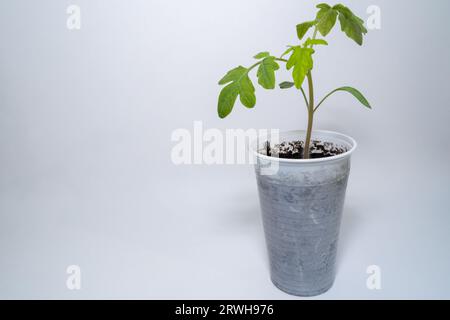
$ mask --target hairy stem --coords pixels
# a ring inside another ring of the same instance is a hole
[[[303,158],[305,159],[309,159],[310,157],[310,148],[312,132],[313,125],[314,107],[314,92],[312,76],[311,71],[307,74],[309,92],[309,96],[308,117],[308,124],[306,136],[305,141],[304,151]]]

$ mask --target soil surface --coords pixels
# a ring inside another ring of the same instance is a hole
[[[270,142],[266,142],[264,150],[261,150],[260,153],[269,156],[278,158],[289,159],[303,159],[304,141],[293,141],[289,142],[283,142],[274,146],[270,146]],[[347,148],[335,144],[330,142],[325,142],[313,140],[310,146],[310,158],[313,159],[325,158],[335,156],[347,152]]]

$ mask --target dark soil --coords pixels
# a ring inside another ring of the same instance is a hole
[[[303,159],[304,141],[293,141],[291,142],[283,142],[272,147],[269,142],[266,142],[264,150],[259,151],[261,154],[273,157],[287,159]],[[311,141],[310,152],[310,158],[313,159],[325,158],[335,156],[344,153],[348,151],[345,147],[337,145],[333,143],[314,140],[315,141]]]

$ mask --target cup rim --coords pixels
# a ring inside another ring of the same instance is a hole
[[[252,141],[250,145],[250,150],[257,158],[266,160],[271,161],[276,161],[282,163],[303,164],[320,163],[329,162],[345,158],[350,157],[352,153],[356,150],[357,146],[357,142],[351,137],[347,135],[337,132],[325,130],[313,130],[312,135],[317,134],[322,134],[332,136],[339,138],[345,141],[351,145],[350,149],[344,153],[334,156],[325,158],[311,159],[291,159],[277,158],[265,155],[259,153],[257,149],[258,143],[261,139],[267,139],[268,135],[264,135],[260,136]],[[280,135],[287,134],[306,134],[306,130],[291,130],[289,131],[284,131],[280,132]]]

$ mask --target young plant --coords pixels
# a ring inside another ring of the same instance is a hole
[[[350,93],[366,107],[371,108],[369,103],[360,91],[352,87],[346,86],[335,89],[325,96],[319,103],[315,104],[314,88],[312,75],[314,47],[321,45],[328,45],[327,41],[317,37],[319,33],[323,37],[327,36],[336,24],[338,18],[342,31],[359,45],[363,44],[363,37],[367,32],[362,19],[358,17],[348,8],[341,4],[332,6],[323,3],[316,6],[318,10],[315,20],[302,23],[296,26],[297,34],[300,44],[288,46],[287,50],[279,57],[274,56],[267,52],[261,52],[254,56],[258,61],[249,67],[239,66],[231,70],[219,81],[219,85],[226,85],[220,92],[218,100],[218,114],[220,118],[225,118],[231,113],[238,96],[242,104],[248,108],[254,108],[256,101],[255,88],[249,76],[250,71],[257,68],[258,83],[265,89],[275,89],[275,71],[279,70],[279,63],[285,63],[287,70],[292,70],[292,81],[279,83],[280,89],[288,89],[294,87],[301,91],[307,108],[308,116],[307,132],[305,141],[303,159],[309,159],[312,128],[315,113],[326,99],[336,92],[342,91]],[[306,78],[308,91],[308,97],[302,87]],[[312,36],[305,39],[307,32],[312,32]]]

